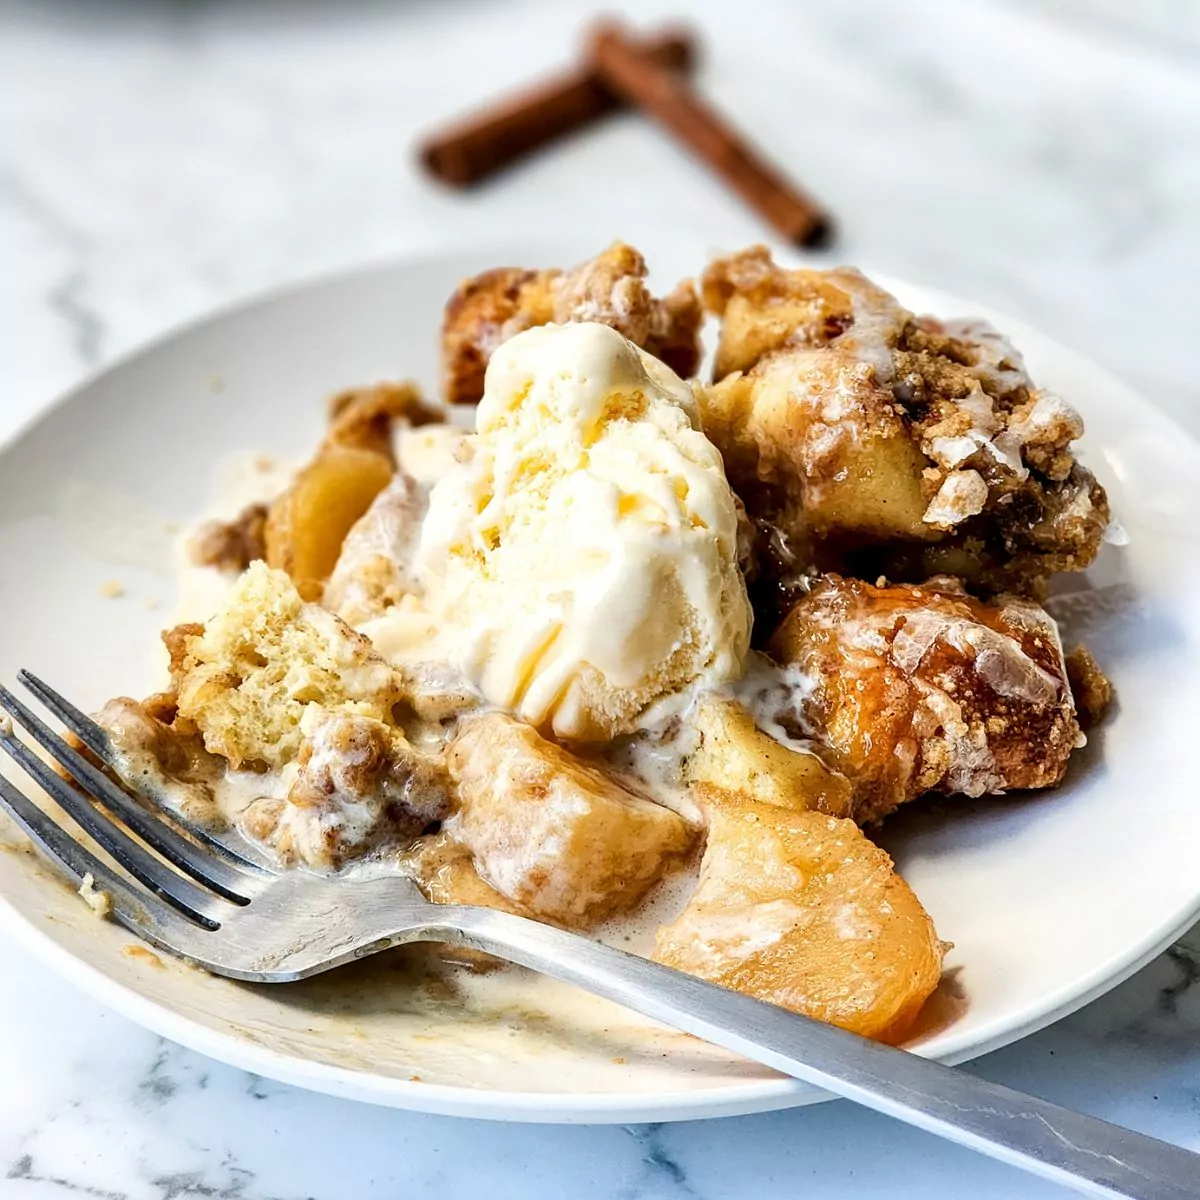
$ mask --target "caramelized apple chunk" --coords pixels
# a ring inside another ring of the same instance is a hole
[[[465,719],[449,750],[449,770],[458,785],[460,809],[446,825],[451,834],[471,850],[481,877],[510,901],[545,919],[575,926],[590,924],[633,907],[659,878],[670,861],[687,853],[693,832],[676,813],[632,793],[517,720],[495,713]]]
[[[530,916],[528,912],[502,895],[483,880],[475,866],[470,852],[444,830],[421,838],[408,849],[403,858],[405,868],[427,899],[436,904],[480,906],[520,916]],[[487,953],[452,943],[440,945],[439,956],[444,960],[478,970],[487,970],[503,965],[501,960]]]
[[[696,750],[687,758],[683,776],[688,784],[705,785],[753,800],[799,810],[810,810],[837,816],[849,816],[851,807],[851,786],[844,776],[828,767],[812,750],[789,747],[756,726],[753,716],[738,701],[708,695],[699,702],[692,721],[697,738]]]
[[[851,821],[749,801],[703,787],[696,789],[709,814],[708,837],[695,892],[681,916],[658,932],[654,959],[672,967],[865,1036],[892,1043],[901,1042],[940,978],[943,948],[931,920],[886,853],[871,843]]]
[[[375,451],[333,444],[322,448],[315,459],[298,473],[290,487],[269,508],[264,533],[266,560],[270,566],[286,571],[304,600],[318,600],[339,556],[346,535],[392,478],[393,468],[388,457]]]
[[[712,375],[717,381],[735,372],[748,372],[768,354],[792,343],[824,345],[841,335],[854,321],[852,296],[866,284],[881,298],[886,296],[850,267],[827,271],[805,270],[790,271],[776,266],[766,245],[759,245],[712,261],[701,275],[703,306],[722,319]]]
[[[854,816],[861,823],[877,820],[901,804],[931,790],[973,796],[1019,788],[1044,788],[1059,782],[1081,738],[1057,627],[1038,604],[1005,596],[988,605],[970,597],[953,581],[934,580],[925,585],[877,586],[832,575],[823,578],[792,610],[768,646],[778,662],[793,664],[809,684],[797,693],[796,725],[828,746],[833,761],[855,786]]]
[[[404,864],[427,899],[436,904],[486,907],[520,915],[528,915],[526,911],[485,882],[475,867],[470,850],[454,839],[449,832],[443,830],[418,839],[404,855]]]
[[[334,569],[347,534],[389,482],[396,468],[392,431],[398,426],[419,427],[440,421],[442,414],[427,404],[414,383],[381,383],[342,392],[330,401],[330,426],[313,460],[297,473],[290,486],[269,506],[263,531],[263,555],[270,566],[286,571],[305,600],[319,600],[326,580]]]
[[[805,349],[768,359],[751,375],[735,374],[699,391],[704,431],[722,451],[730,477],[753,517],[790,537],[803,555],[811,543],[829,538],[934,540],[939,533],[923,521],[929,502],[923,472],[928,464],[889,397],[882,397],[868,368],[844,371],[834,385],[818,370],[818,351]]]

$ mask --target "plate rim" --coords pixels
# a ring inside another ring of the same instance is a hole
[[[789,1078],[772,1078],[706,1089],[681,1091],[569,1093],[477,1089],[416,1081],[351,1069],[286,1054],[210,1027],[174,1011],[75,956],[38,927],[0,894],[0,927],[43,964],[84,993],[140,1027],[221,1063],[285,1084],[347,1100],[440,1116],[554,1125],[622,1124],[661,1121],[677,1122],[756,1114],[803,1107],[840,1098]],[[1097,968],[1093,987],[1077,992],[1063,987],[1064,1000],[1022,1023],[962,1050],[936,1055],[935,1060],[951,1067],[973,1061],[1031,1036],[1075,1012],[1121,984],[1161,954],[1195,923],[1200,913],[1199,901],[1161,938],[1113,973]]]
[[[0,894],[0,923],[27,951],[81,991],[144,1028],[203,1055],[284,1083],[351,1100],[439,1115],[556,1124],[593,1124],[702,1119],[780,1110],[835,1098],[802,1082],[780,1077],[686,1091],[566,1092],[506,1091],[421,1082],[324,1063],[267,1047],[206,1025],[171,1009],[74,955]],[[560,243],[543,241],[448,244],[299,277],[246,295],[168,327],[87,374],[16,424],[0,441],[0,458],[19,451],[20,443],[54,412],[75,400],[101,380],[184,337],[242,314],[308,293],[450,260],[537,261],[552,258]],[[1152,961],[1200,919],[1200,884],[1192,898],[1124,954],[1115,954],[1074,983],[1062,986],[1018,1024],[997,1027],[965,1046],[949,1046],[935,1058],[951,1065],[975,1059],[1028,1037],[1107,993]],[[1119,376],[1028,323],[945,290],[870,270],[868,276],[892,292],[920,291],[950,311],[980,314],[1000,327],[1032,332],[1074,369],[1098,378],[1132,410],[1152,414],[1156,422],[1200,452],[1200,440]]]

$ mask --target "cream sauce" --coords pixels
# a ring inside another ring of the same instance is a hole
[[[437,751],[453,737],[456,712],[490,707],[448,662],[439,629],[414,582],[414,591],[381,615],[355,622],[355,627],[371,639],[378,652],[400,671],[419,696],[421,716],[405,723],[409,741],[426,751]],[[690,717],[701,691],[694,687],[681,714],[655,729],[580,749],[580,755],[633,791],[673,810],[695,827],[703,824],[703,816],[683,779],[686,760],[698,741]],[[197,804],[195,785],[161,777],[156,781],[166,800],[214,828],[233,827],[272,855],[270,840],[281,826],[280,811],[298,769],[294,763],[274,772],[226,769],[206,782],[207,807]],[[553,1010],[587,1027],[592,999],[515,967],[474,972],[454,966],[453,986],[469,1010],[516,1013]],[[661,880],[632,912],[612,918],[587,932],[595,939],[636,954],[650,955],[658,928],[673,921],[686,906],[697,881],[699,854]],[[784,723],[797,712],[809,682],[753,653],[744,677],[722,690],[747,706],[762,729],[793,749],[805,746],[790,736]],[[249,503],[267,503],[287,487],[295,467],[255,455],[239,455],[224,462],[217,473],[214,500],[201,519],[231,519]],[[455,466],[462,453],[463,431],[449,425],[399,431],[396,447],[399,464],[424,493]],[[235,576],[212,567],[195,567],[186,558],[189,530],[180,535],[176,558],[181,589],[175,621],[205,620],[218,608]],[[379,847],[342,869],[345,873],[406,870],[396,844]],[[144,779],[144,756],[138,756],[139,775]],[[449,719],[437,719],[440,705]]]

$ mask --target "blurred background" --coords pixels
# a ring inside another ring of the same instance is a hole
[[[236,297],[334,269],[452,243],[522,242],[531,234],[571,235],[590,250],[620,235],[653,257],[655,237],[691,238],[703,252],[769,237],[769,231],[729,190],[645,119],[622,114],[553,147],[472,191],[454,191],[421,173],[412,145],[433,126],[576,59],[595,6],[536,0],[3,0],[0,4],[0,311],[5,418],[20,418],[86,371],[168,327]],[[687,16],[703,43],[695,84],[834,215],[840,236],[818,262],[847,261],[958,292],[1030,320],[1114,368],[1184,418],[1200,406],[1193,365],[1194,279],[1200,266],[1200,6],[1180,0],[1132,5],[1118,0],[855,0],[842,4],[745,1],[608,5],[643,29]]]

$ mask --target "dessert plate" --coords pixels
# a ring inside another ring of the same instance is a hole
[[[1200,446],[1162,414],[1108,375],[1032,330],[959,299],[884,278],[911,309],[989,317],[1024,350],[1034,379],[1072,400],[1088,422],[1081,455],[1106,485],[1130,542],[1106,547],[1096,565],[1051,602],[1069,644],[1083,637],[1116,684],[1117,708],[1054,793],[916,807],[888,824],[884,840],[954,951],[914,1049],[956,1063],[1025,1036],[1104,992],[1158,953],[1200,916],[1200,819],[1192,766],[1200,700],[1200,565]],[[540,245],[450,254],[381,267],[272,295],[198,323],[147,348],[82,385],[0,450],[0,679],[26,665],[88,707],[118,693],[142,695],[157,681],[156,633],[172,618],[174,532],[208,504],[214,466],[236,450],[299,458],[316,445],[326,395],[351,384],[409,375],[434,388],[440,307],[461,277],[504,262],[531,265],[576,262],[596,247]],[[0,923],[81,989],[163,1036],[264,1076],[355,1099],[440,1113],[561,1122],[667,1120],[758,1111],[812,1102],[822,1094],[562,986],[511,974],[443,979],[426,974],[419,952],[395,952],[303,984],[271,987],[238,984],[150,954],[117,925],[98,919],[6,826],[0,826]],[[648,248],[660,283],[697,271],[705,254]]]

